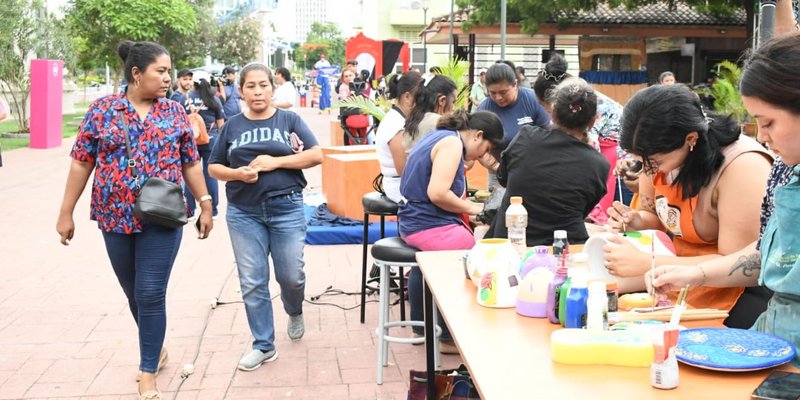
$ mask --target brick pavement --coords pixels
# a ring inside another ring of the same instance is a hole
[[[47,150],[21,149],[3,153],[5,167],[0,168],[0,341],[0,399],[136,399],[134,376],[139,361],[135,326],[105,254],[101,236],[94,223],[88,220],[88,189],[81,198],[75,211],[76,235],[69,247],[61,246],[54,228],[70,161],[68,153],[73,140],[66,140],[61,147]],[[171,360],[158,376],[159,386],[168,398],[189,399],[406,399],[409,369],[424,369],[424,346],[390,345],[389,367],[384,371],[384,385],[375,385],[375,331],[378,303],[368,303],[366,325],[359,322],[358,308],[346,312],[333,306],[305,304],[306,336],[299,342],[290,342],[286,336],[287,317],[282,311],[279,298],[275,300],[278,360],[250,373],[236,370],[237,361],[250,347],[250,336],[242,303],[224,217],[219,219],[209,240],[195,241],[193,228],[188,227],[171,278],[168,296],[168,322],[166,342]],[[307,246],[306,250],[307,298],[331,287],[351,292],[358,291],[360,280],[360,245]],[[312,109],[299,109],[323,145],[329,144],[329,115],[318,115]],[[320,301],[351,308],[358,304],[358,296],[325,296]],[[321,179],[320,167],[308,170],[309,191],[320,192]],[[195,360],[195,373],[185,380],[181,380],[182,366]],[[461,361],[457,356],[443,356],[443,367],[453,367]],[[212,310],[211,303],[217,296],[222,304]],[[280,289],[272,282],[273,296]]]

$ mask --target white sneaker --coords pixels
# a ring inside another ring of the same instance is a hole
[[[268,362],[274,361],[277,357],[277,351],[274,349],[270,350],[265,353],[258,349],[254,349],[239,360],[238,369],[245,371],[252,371],[260,367],[263,363]]]

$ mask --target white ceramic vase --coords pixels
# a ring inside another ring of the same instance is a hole
[[[469,253],[466,265],[468,275],[477,288],[476,298],[480,305],[488,307],[505,308],[516,306],[517,295],[520,280],[518,274],[520,262],[520,257],[516,250],[507,239],[483,239],[478,242]]]

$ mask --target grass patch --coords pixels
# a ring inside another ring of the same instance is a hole
[[[78,128],[85,115],[85,110],[89,108],[89,103],[77,103],[75,106],[76,113],[68,114],[63,114],[62,125],[62,138],[68,138],[75,136]],[[12,138],[0,137],[0,148],[3,151],[15,150],[13,149],[28,147],[30,143],[30,138]],[[0,122],[0,133],[13,133],[18,131],[17,121],[13,120],[9,120]]]

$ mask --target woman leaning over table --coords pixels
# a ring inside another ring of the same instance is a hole
[[[745,106],[758,123],[758,139],[767,146],[789,166],[778,164],[772,175],[771,186],[778,186],[774,190],[774,211],[769,212],[769,197],[765,199],[768,220],[760,241],[723,260],[715,260],[698,264],[696,269],[669,265],[657,268],[654,272],[653,286],[666,293],[688,285],[693,286],[731,287],[761,285],[775,291],[766,308],[752,328],[781,337],[800,347],[800,260],[797,253],[800,248],[800,231],[796,228],[800,218],[800,135],[797,128],[800,124],[800,83],[797,79],[797,72],[800,67],[800,36],[795,35],[773,40],[752,54],[746,63],[740,83],[740,88]],[[800,354],[792,363],[800,367]],[[782,184],[788,177],[788,183]]]
[[[303,304],[305,284],[304,262],[303,258],[306,232],[302,192],[307,183],[302,170],[322,163],[322,153],[313,133],[296,113],[276,108],[272,101],[274,79],[269,69],[261,63],[250,63],[240,70],[239,85],[242,97],[247,105],[246,111],[229,119],[223,127],[218,142],[211,155],[209,171],[215,178],[226,181],[228,205],[226,217],[239,276],[249,326],[254,337],[253,350],[241,358],[238,365],[239,370],[251,371],[277,358],[272,301],[269,288],[270,268],[268,256],[272,258],[275,277],[280,287],[280,294],[284,309],[289,316],[287,334],[291,340],[300,340],[304,334]]]
[[[761,145],[740,133],[739,125],[729,117],[713,114],[705,115],[698,96],[683,85],[655,85],[637,93],[626,105],[622,121],[621,147],[643,162],[643,174],[639,179],[641,203],[637,212],[617,202],[609,210],[611,228],[620,231],[625,227],[629,230],[658,229],[672,233],[677,256],[656,256],[656,265],[674,264],[691,265],[736,252],[758,238],[759,207],[772,158]],[[742,288],[717,289],[705,288],[690,291],[687,301],[695,307],[709,307],[730,310],[730,317],[724,322],[730,327],[749,327],[766,305],[765,298],[741,297]],[[605,264],[612,274],[625,277],[642,276],[650,269],[650,254],[639,251],[621,237],[615,236],[605,248]]]
[[[470,249],[476,244],[470,228],[464,225],[461,214],[478,215],[483,209],[483,205],[462,198],[466,190],[465,162],[474,161],[491,152],[499,158],[499,153],[504,147],[502,123],[496,115],[482,110],[469,115],[465,110],[457,110],[452,114],[442,117],[437,124],[437,129],[419,140],[409,155],[401,183],[400,190],[403,197],[399,209],[399,233],[407,244],[423,251]],[[413,267],[409,275],[409,301],[412,320],[423,320],[422,285],[422,276],[419,268]],[[445,325],[443,329],[441,353],[453,353],[455,349]]]
[[[171,59],[166,49],[157,43],[124,41],[118,46],[126,80],[130,82],[125,92],[100,98],[93,102],[82,123],[71,153],[72,160],[57,225],[62,244],[68,245],[74,234],[73,210],[91,174],[95,171],[91,194],[90,217],[98,222],[113,269],[128,300],[130,310],[138,326],[140,352],[139,399],[157,400],[162,398],[156,387],[156,374],[166,361],[166,351],[162,349],[166,326],[165,296],[169,277],[182,237],[182,228],[172,229],[145,223],[132,215],[139,188],[151,177],[157,177],[181,184],[184,177],[189,188],[201,202],[204,211],[200,219],[200,238],[206,238],[212,227],[210,197],[207,193],[197,150],[186,115],[179,104],[165,98],[170,83]],[[125,136],[126,128],[130,137],[133,171],[129,171]]]

